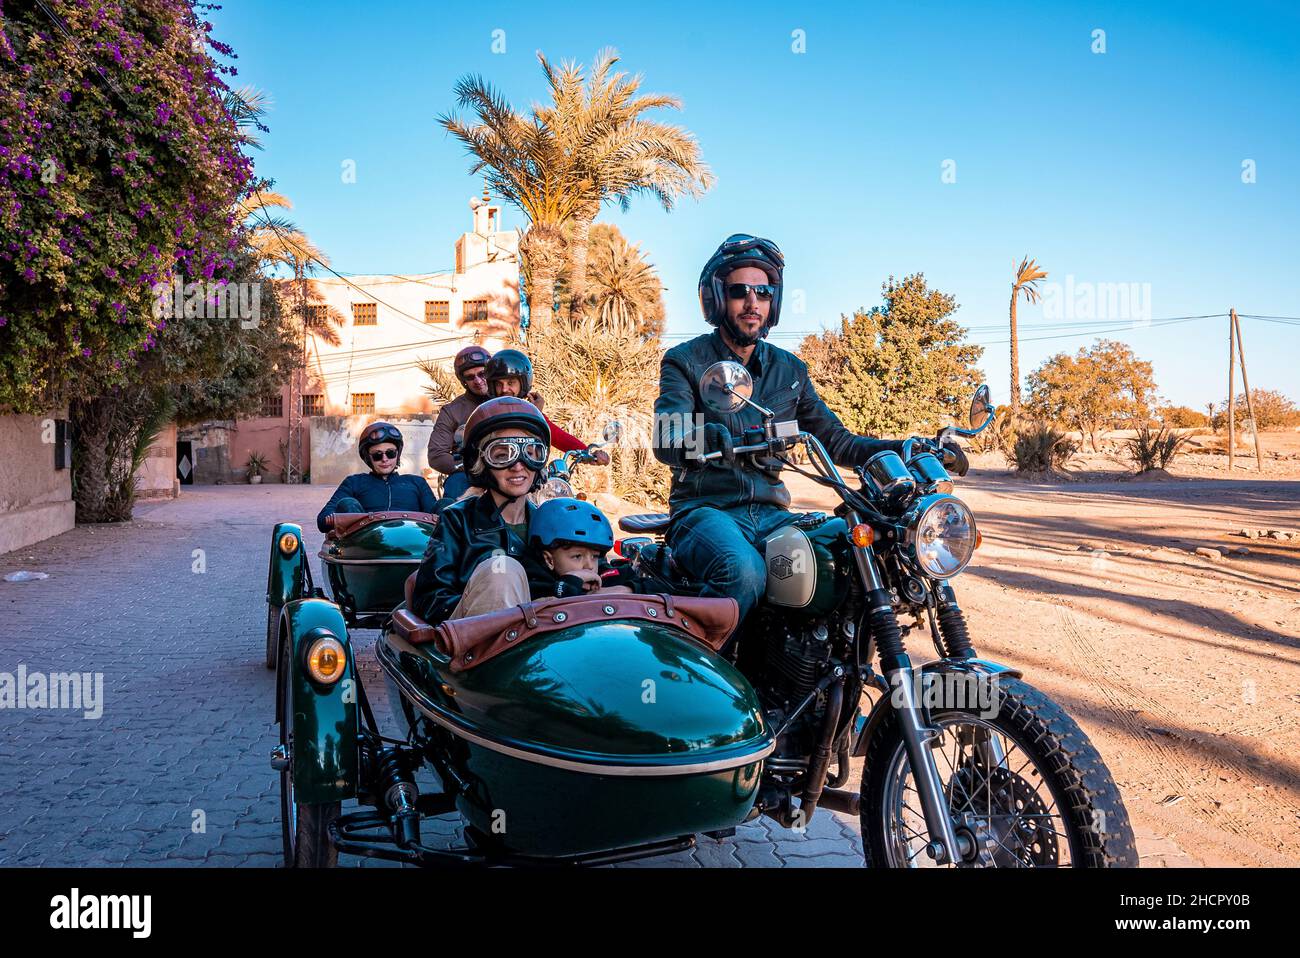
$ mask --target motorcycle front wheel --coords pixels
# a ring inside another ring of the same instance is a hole
[[[1111,774],[1087,736],[1060,706],[1032,686],[1017,679],[999,678],[993,707],[984,712],[971,708],[931,708],[931,722],[940,732],[931,745],[958,839],[965,839],[966,853],[958,867],[1137,867],[1138,858],[1127,812]],[[880,867],[923,867],[935,864],[927,850],[931,839],[895,712],[887,712],[867,744],[861,792],[861,826],[865,864]]]
[[[341,813],[341,802],[314,804],[298,802],[293,785],[292,762],[281,773],[281,819],[284,868],[331,868],[337,866],[337,850],[329,839],[328,827]],[[278,679],[281,683],[281,712],[277,717],[280,729],[280,744],[287,755],[292,756],[293,743],[292,718],[292,664],[287,641],[281,651]]]

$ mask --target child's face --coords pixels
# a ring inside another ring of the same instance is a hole
[[[582,571],[597,572],[600,550],[587,546],[563,546],[553,549],[544,551],[543,556],[549,568],[558,576]]]

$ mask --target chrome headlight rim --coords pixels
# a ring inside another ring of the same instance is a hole
[[[974,513],[966,503],[956,496],[946,493],[935,493],[917,499],[904,516],[904,541],[906,557],[915,570],[930,580],[939,581],[951,578],[963,572],[973,559],[978,539],[978,534]],[[934,508],[954,502],[966,515],[970,530],[971,550],[966,559],[953,571],[937,572],[927,568],[917,552],[917,534],[927,514]]]

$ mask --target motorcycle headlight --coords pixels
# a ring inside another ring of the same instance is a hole
[[[977,544],[977,530],[972,512],[961,500],[949,495],[933,495],[920,500],[910,512],[907,542],[912,560],[924,574],[937,579],[949,578],[962,571],[971,560]]]
[[[539,502],[554,498],[571,498],[575,497],[574,491],[569,482],[561,478],[553,477],[546,480],[538,491],[537,499]]]

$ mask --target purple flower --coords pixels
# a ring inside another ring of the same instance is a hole
[[[68,91],[60,91],[59,97],[62,102],[66,104],[70,102],[71,98],[71,93]]]

